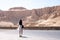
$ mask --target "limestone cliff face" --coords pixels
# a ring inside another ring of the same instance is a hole
[[[52,7],[49,7],[38,9],[33,10],[35,11],[35,15],[34,13],[32,13],[36,16],[34,17],[38,16],[40,20],[41,19],[48,19],[49,17],[53,18],[60,16],[60,6],[56,6]],[[32,10],[32,12],[33,12],[33,11]],[[53,17],[51,17],[51,16],[52,16]]]
[[[59,23],[60,25],[60,20],[59,22],[60,16],[60,6],[55,6],[53,7],[49,7],[38,9],[34,9],[32,10],[31,19],[33,19],[35,20],[31,22],[26,24],[28,26],[33,26],[32,24],[36,24],[34,26],[56,26],[60,26]]]
[[[59,20],[60,19],[60,6],[46,7],[46,8],[41,8],[41,9],[32,9],[32,10],[19,11],[17,10],[17,11],[0,11],[0,21],[8,21],[14,23],[14,24],[17,24],[19,22],[19,19],[23,19],[24,20],[24,22],[27,22],[27,24],[26,25],[31,26],[32,24],[35,24],[34,26],[42,26],[42,25],[54,25],[55,22],[56,24],[60,24],[60,20]],[[57,21],[54,21],[54,20],[58,20],[58,22]],[[15,7],[14,9],[16,9]],[[53,20],[52,22],[51,20]],[[23,8],[22,8],[23,9]],[[11,9],[10,9],[11,10]],[[59,23],[58,23],[59,22]]]

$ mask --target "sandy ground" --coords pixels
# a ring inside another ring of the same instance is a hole
[[[5,29],[7,30],[3,29],[0,29],[0,40],[60,40],[60,29],[59,31],[57,30],[24,30],[24,32],[23,37],[19,37],[18,30],[9,30]]]

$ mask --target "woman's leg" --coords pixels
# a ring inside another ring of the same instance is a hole
[[[21,25],[20,24],[19,32],[19,36],[22,37],[23,31],[23,29]]]

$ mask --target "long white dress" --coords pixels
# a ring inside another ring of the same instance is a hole
[[[19,25],[19,36],[22,36],[23,32],[23,30],[22,25]]]

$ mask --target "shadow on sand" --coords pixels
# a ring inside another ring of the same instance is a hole
[[[22,38],[29,38],[25,36],[21,36],[23,37],[19,37]]]

